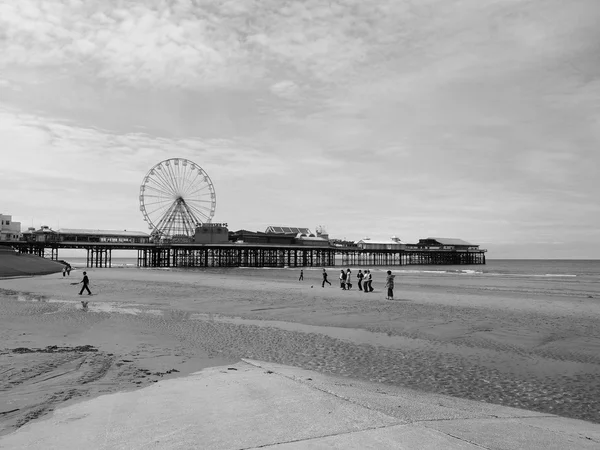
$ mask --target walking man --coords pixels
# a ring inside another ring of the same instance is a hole
[[[299,281],[303,281],[304,277],[303,275],[303,271],[301,268],[299,279]]]
[[[328,280],[328,275],[325,268],[324,270],[323,268],[323,272],[322,276],[323,276],[322,286],[324,289],[325,283],[326,283],[330,285],[331,287],[331,283]]]
[[[359,270],[357,274],[358,286],[359,290],[361,291],[363,290],[362,283],[362,282],[364,275],[362,272],[362,270]]]
[[[394,279],[395,275],[394,276],[390,270],[387,271],[386,285],[387,291],[387,295],[386,299],[393,300]]]
[[[346,285],[348,290],[350,290],[352,288],[351,277],[351,272],[350,268],[348,268],[346,274]]]
[[[79,293],[81,296],[84,290],[87,290],[88,294],[88,295],[92,295],[92,294],[89,288],[89,279],[85,271],[83,273],[83,280],[76,284],[84,283]]]

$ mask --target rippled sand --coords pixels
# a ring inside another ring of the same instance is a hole
[[[3,342],[0,352],[0,433],[10,431],[66,402],[114,391],[142,387],[157,380],[186,374],[211,365],[222,365],[247,357],[385,383],[600,422],[600,292],[595,285],[572,280],[495,279],[490,277],[453,275],[404,275],[396,277],[396,301],[386,301],[382,274],[375,277],[375,292],[343,291],[336,286],[321,288],[319,270],[305,270],[305,282],[297,282],[298,270],[245,269],[189,271],[123,269],[88,270],[94,294],[86,311],[79,304],[78,287],[68,283],[79,280],[80,271],[72,272],[70,279],[57,275],[23,279],[0,280],[0,336]]]

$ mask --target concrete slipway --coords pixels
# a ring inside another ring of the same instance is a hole
[[[58,409],[46,419],[25,426],[0,440],[0,448],[11,449],[243,449],[483,449],[600,449],[600,425],[550,415],[342,378],[338,378],[287,366],[246,360],[233,366],[210,368],[183,378],[164,381],[137,391],[107,395]]]

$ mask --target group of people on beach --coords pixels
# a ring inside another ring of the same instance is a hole
[[[364,273],[360,268],[356,276],[358,281],[357,283],[359,291],[362,291],[366,293],[370,293],[374,291],[372,284],[373,282],[373,278],[369,269],[365,269]],[[350,268],[346,270],[341,270],[339,276],[341,290],[349,290],[353,287],[352,280],[352,272]],[[394,279],[395,275],[394,276],[390,270],[387,271],[386,283],[385,287],[387,291],[386,299],[393,300]],[[322,274],[322,289],[327,284],[331,286],[331,283],[328,279],[328,273],[324,267]],[[299,281],[304,280],[304,274],[302,269],[300,272]]]

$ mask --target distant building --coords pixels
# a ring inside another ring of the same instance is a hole
[[[89,242],[112,243],[148,243],[150,238],[148,233],[138,231],[118,230],[103,230],[81,229],[74,229],[62,228],[57,231],[60,242]]]
[[[402,250],[406,248],[406,245],[397,237],[393,236],[388,240],[373,240],[367,237],[355,242],[356,246],[361,249],[366,250]]]
[[[23,240],[30,242],[41,242],[39,243],[48,242],[58,242],[58,233],[50,228],[49,226],[43,225],[40,229],[36,230],[35,228],[31,227],[25,232],[23,232]]]
[[[294,227],[272,226],[268,226],[264,233],[281,234],[291,234],[296,235],[300,233],[307,236],[314,236],[308,228]]]
[[[424,239],[420,239],[418,243],[411,246],[417,249],[442,250],[479,250],[479,245],[473,244],[470,243],[461,239],[451,238],[447,238],[429,237]]]
[[[311,235],[309,230],[305,228],[285,227],[277,227],[286,229],[286,233],[278,232],[256,232],[245,230],[239,230],[229,234],[229,240],[241,244],[256,244],[286,246],[294,246],[329,247],[329,241],[320,236]],[[300,232],[288,232],[287,229],[294,230],[307,231],[308,234]]]
[[[229,242],[229,232],[226,223],[206,223],[196,228],[193,243],[198,244],[221,244]]]
[[[316,236],[324,239],[329,241],[329,235],[325,228],[323,226],[319,225],[316,229]]]
[[[358,247],[357,242],[360,242],[358,241],[351,241],[344,239],[340,239],[330,238],[329,241],[330,245],[340,248],[356,248]]]
[[[304,235],[299,233],[294,239],[293,243],[297,245],[309,246],[330,247],[329,240],[321,236],[310,236]]]
[[[14,222],[11,215],[0,214],[0,241],[16,241],[20,240],[22,236],[21,229],[21,222]]]
[[[254,244],[288,245],[293,245],[296,235],[294,234],[284,234],[260,232],[256,232],[245,230],[238,230],[238,231],[230,233],[230,240],[237,243]]]
[[[65,242],[98,243],[148,243],[150,238],[149,234],[137,231],[117,230],[70,229],[63,228],[55,231],[49,227],[44,225],[40,229],[30,228],[23,234],[23,240],[30,242]]]

